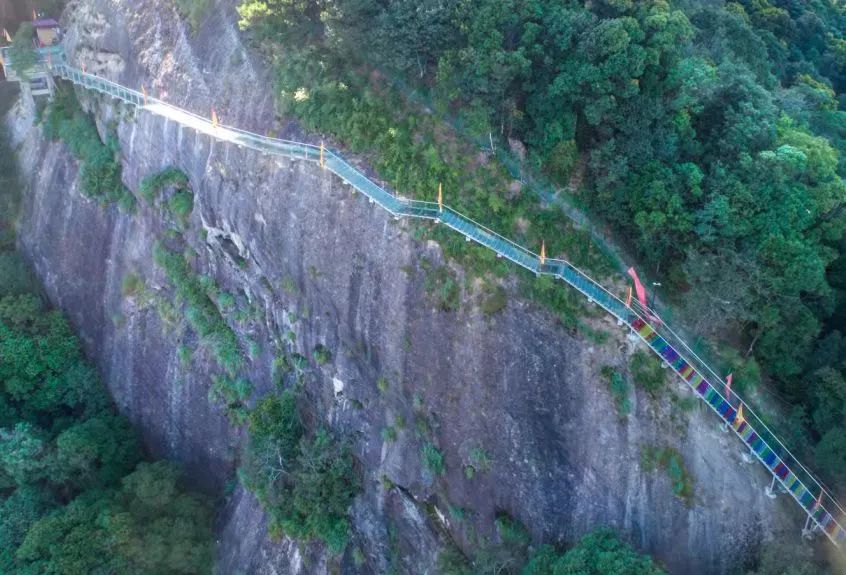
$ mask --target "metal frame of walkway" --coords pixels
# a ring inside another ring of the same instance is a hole
[[[313,162],[336,175],[394,216],[428,219],[445,225],[537,275],[549,275],[564,281],[617,319],[619,325],[627,325],[719,417],[726,431],[732,430],[745,446],[744,459],[760,462],[773,478],[766,492],[772,497],[779,491],[789,494],[807,516],[803,535],[821,532],[837,547],[846,543],[846,513],[835,498],[787,448],[750,406],[734,393],[726,398],[723,381],[653,310],[643,307],[637,300],[627,304],[567,261],[542,257],[446,206],[436,203],[402,198],[382,188],[344,160],[341,156],[321,146],[263,136],[223,125],[119,84],[66,64],[63,54],[42,53],[43,65],[54,75],[86,89],[108,95],[133,106],[179,123],[216,139],[269,154]]]

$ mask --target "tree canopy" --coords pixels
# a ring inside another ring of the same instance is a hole
[[[178,468],[165,462],[145,463],[137,436],[126,418],[117,414],[94,370],[83,358],[78,342],[61,313],[47,309],[39,298],[21,287],[31,284],[3,276],[0,280],[0,572],[25,575],[115,573],[187,574],[211,572],[211,507],[205,499],[184,490]],[[24,265],[15,263],[15,273],[26,273]],[[2,257],[15,262],[14,253],[5,252]]]

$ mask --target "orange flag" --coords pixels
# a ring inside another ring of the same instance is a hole
[[[729,400],[731,395],[731,388],[733,376],[732,372],[726,376],[726,384],[725,388],[726,394],[726,399]]]
[[[216,112],[214,108],[212,106],[211,112],[211,116],[213,127],[217,127],[219,122],[218,121],[218,117]]]
[[[438,190],[438,202],[439,212],[443,212],[443,202],[442,185],[443,184],[439,183]]]
[[[325,168],[324,151],[324,144],[322,140],[321,139],[320,150],[320,164],[321,168]]]
[[[821,506],[824,492],[821,490],[820,494],[818,498],[815,503],[813,510],[815,510]]]
[[[542,240],[542,243],[540,255],[540,261],[541,265],[545,265],[546,256],[545,241]]]
[[[633,287],[629,286],[627,292],[626,300],[625,303],[626,307],[631,307],[632,297],[632,288]]]
[[[12,39],[7,29],[5,28],[3,28],[3,34],[6,41],[7,42],[11,43],[12,41]]]

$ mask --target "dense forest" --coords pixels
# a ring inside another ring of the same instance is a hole
[[[432,200],[438,182],[445,182],[451,204],[505,234],[535,246],[544,238],[552,252],[598,270],[563,237],[570,231],[561,212],[541,207],[543,196],[514,192],[491,164],[475,163],[476,178],[450,138],[429,117],[454,124],[462,138],[484,143],[488,149],[517,151],[523,181],[533,174],[563,188],[636,257],[648,278],[663,283],[663,293],[693,332],[719,342],[717,351],[742,388],[752,392],[763,375],[773,383],[759,391],[784,414],[779,427],[792,447],[810,459],[828,481],[846,487],[846,403],[844,323],[846,319],[844,237],[846,223],[846,8],[831,0],[750,0],[731,2],[597,0],[590,2],[534,0],[438,0],[375,2],[356,0],[245,0],[239,8],[242,26],[275,62],[280,105],[310,127],[334,134],[355,150],[372,153],[381,175],[402,191]]]
[[[0,129],[0,573],[45,574],[138,573],[184,574],[210,572],[212,559],[212,506],[206,498],[185,490],[179,469],[170,463],[145,459],[138,437],[127,419],[117,413],[93,366],[83,357],[80,345],[62,314],[46,306],[39,287],[15,249],[14,220],[21,190],[15,157],[4,129]],[[5,84],[0,95],[4,111],[12,96]]]

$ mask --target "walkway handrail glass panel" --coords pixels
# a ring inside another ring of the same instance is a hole
[[[733,392],[729,399],[724,396],[722,379],[652,310],[644,307],[636,300],[629,305],[566,260],[546,259],[542,265],[538,255],[450,208],[433,203],[402,198],[382,188],[336,153],[312,144],[283,140],[213,123],[206,118],[64,64],[59,56],[59,62],[50,61],[54,73],[76,84],[104,93],[217,138],[264,152],[318,163],[350,184],[384,209],[395,215],[437,220],[532,272],[559,277],[633,330],[732,430],[800,506],[820,530],[836,545],[846,542],[846,533],[841,524],[846,513],[829,491],[792,454],[747,403]],[[742,420],[737,408],[743,405]]]

